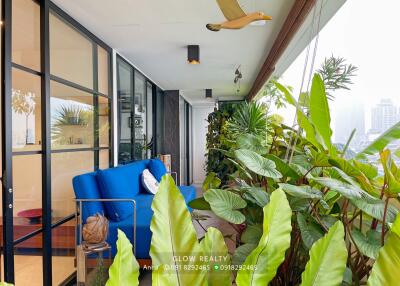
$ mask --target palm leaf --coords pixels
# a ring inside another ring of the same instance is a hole
[[[302,286],[336,286],[341,284],[346,267],[347,251],[344,239],[344,228],[342,223],[338,221],[330,228],[327,234],[313,245],[309,253],[310,254],[310,258],[302,275]]]
[[[277,190],[272,193],[269,204],[264,207],[264,211],[263,234],[258,245],[246,259],[242,267],[238,272],[236,282],[238,286],[244,286],[267,285],[274,277],[280,264],[284,261],[286,250],[290,247],[291,219],[292,212],[285,194],[282,190]]]
[[[197,239],[197,234],[192,222],[190,213],[187,208],[185,201],[170,175],[165,175],[162,179],[157,193],[154,197],[152,205],[152,209],[154,213],[150,226],[152,233],[150,252],[153,267],[161,267],[162,265],[171,266],[176,266],[174,270],[164,271],[160,270],[163,274],[167,274],[173,285],[183,286],[184,285],[203,285],[207,282],[205,273],[197,268],[192,271],[183,271],[184,267],[195,267],[201,264],[199,257],[202,255],[202,250]],[[180,256],[186,256],[195,257],[194,262],[193,260],[181,262],[174,258]]]

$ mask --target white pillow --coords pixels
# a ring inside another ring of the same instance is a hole
[[[158,189],[159,183],[153,175],[148,169],[146,169],[142,172],[141,179],[142,185],[148,193],[153,194],[153,195],[157,193]]]

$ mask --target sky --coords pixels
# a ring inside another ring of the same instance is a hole
[[[319,69],[325,57],[333,56],[344,58],[350,63],[358,67],[357,75],[353,80],[353,84],[350,91],[340,91],[335,93],[336,100],[331,104],[332,127],[335,136],[335,124],[336,118],[357,108],[364,108],[365,116],[366,132],[370,127],[370,109],[383,98],[391,98],[396,105],[400,107],[400,93],[398,86],[400,79],[400,21],[398,15],[400,8],[400,0],[348,0],[320,33],[315,66]],[[280,82],[298,89],[300,85],[303,71],[306,52],[304,51],[282,76]],[[293,109],[279,111],[286,119],[286,123],[293,123]]]

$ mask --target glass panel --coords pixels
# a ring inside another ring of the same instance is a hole
[[[144,76],[139,73],[135,71],[135,103],[134,101],[135,107],[134,123],[135,137],[135,144],[134,148],[135,154],[134,156],[135,160],[140,160],[146,158],[146,109],[146,82]]]
[[[12,3],[12,61],[16,63],[35,70],[40,71],[40,8],[37,2],[30,0],[14,0]]]
[[[133,71],[131,67],[124,62],[118,58],[118,80],[117,78],[118,86],[118,97],[119,105],[118,103],[119,110],[118,114],[119,118],[119,159],[119,163],[128,162],[132,160],[132,135],[131,131],[132,121],[131,123],[133,84],[132,80],[133,78]]]
[[[106,149],[108,150],[100,150],[99,153],[99,168],[101,169],[105,169],[110,168],[110,162],[109,160],[110,150]]]
[[[39,234],[19,244],[14,247],[15,278],[15,285],[43,286],[43,281],[42,242],[42,234]],[[19,226],[14,226],[14,232]]]
[[[74,149],[89,148],[94,146],[93,133],[93,95],[77,89],[61,84],[57,82],[51,81],[50,90],[51,88],[51,114],[52,136],[52,149]]]
[[[13,157],[13,177],[14,199],[13,219],[14,223],[14,239],[17,239],[42,227],[41,217],[42,203],[42,157],[39,153],[38,155],[19,155]],[[37,215],[34,217],[28,218],[33,215]]]
[[[108,86],[109,80],[109,53],[104,49],[99,46],[98,47],[98,91],[104,94],[107,95],[109,94]]]
[[[53,220],[57,221],[75,212],[75,208],[74,199],[75,197],[72,185],[72,178],[78,175],[94,171],[94,151],[77,151],[79,152],[52,153],[51,167],[52,179],[52,208]]]
[[[40,77],[17,69],[13,68],[12,73],[12,111],[13,141],[13,152],[24,151],[41,150],[41,81]]]
[[[51,12],[50,17],[50,66],[51,74],[81,85],[93,89],[93,46],[91,42],[79,32],[59,18],[58,16]]]
[[[151,83],[147,82],[147,144],[150,144],[151,148],[147,152],[147,158],[150,158],[152,154],[152,149],[154,148],[153,141],[154,143],[153,132],[153,86]]]
[[[99,105],[99,141],[100,147],[107,147],[109,146],[110,138],[110,129],[109,118],[110,106],[109,99],[101,96],[98,97]]]
[[[71,220],[53,229],[52,230],[52,285],[61,285],[61,283],[76,270],[74,262],[75,262],[75,220]]]

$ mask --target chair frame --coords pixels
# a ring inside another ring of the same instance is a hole
[[[76,209],[75,216],[77,225],[79,225],[79,238],[78,243],[76,244],[76,248],[77,246],[82,244],[82,230],[83,226],[82,219],[82,204],[86,202],[128,202],[132,203],[134,207],[133,220],[133,250],[135,257],[136,255],[136,215],[137,205],[135,200],[133,199],[75,199],[76,203]],[[78,236],[77,229],[76,227],[75,229],[75,237],[77,237]],[[77,248],[76,250],[75,254],[76,252],[77,254]]]

